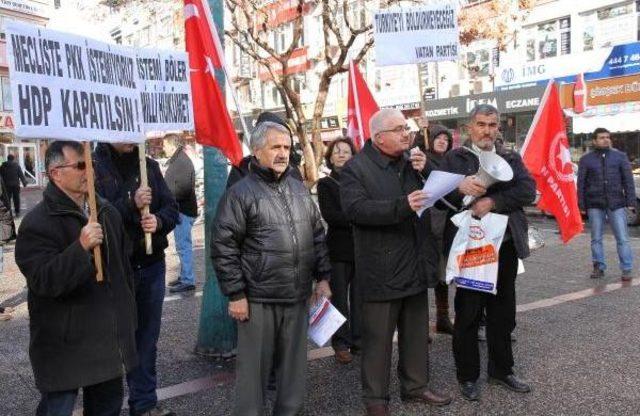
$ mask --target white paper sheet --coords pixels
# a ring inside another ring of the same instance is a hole
[[[330,303],[328,299],[323,297],[319,302],[311,307],[309,311],[309,321],[308,336],[316,345],[320,347],[324,346],[338,329],[346,322],[346,318]]]
[[[448,194],[455,189],[456,189],[465,176],[463,175],[450,173],[436,170],[431,172],[424,185],[423,189],[429,196],[424,207],[416,213],[419,217],[426,209],[432,207],[436,202],[438,200]]]

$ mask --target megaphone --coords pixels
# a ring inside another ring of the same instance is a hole
[[[478,155],[480,167],[475,177],[487,188],[497,182],[505,182],[510,181],[513,177],[513,170],[506,160],[494,152],[482,151]],[[463,202],[464,206],[468,206],[477,198],[471,195],[464,196]]]

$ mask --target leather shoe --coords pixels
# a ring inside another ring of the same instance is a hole
[[[469,381],[460,383],[460,390],[463,398],[469,401],[478,401],[480,396],[480,391],[477,382]]]
[[[430,405],[437,406],[444,406],[449,404],[453,399],[448,395],[427,389],[422,392],[418,394],[410,395],[404,395],[400,398],[404,401],[408,401],[413,402],[417,401],[424,402]]]
[[[489,377],[488,382],[490,384],[497,385],[501,385],[515,392],[522,393],[528,393],[531,391],[531,387],[529,385],[522,381],[512,374],[502,378],[497,378]]]
[[[335,358],[338,363],[343,364],[348,364],[352,362],[353,358],[353,357],[349,350],[339,350],[335,351]]]
[[[195,290],[195,285],[183,283],[180,283],[170,288],[169,291],[171,293],[179,293],[184,292],[191,291]]]
[[[388,405],[384,404],[378,404],[374,405],[371,405],[366,407],[366,415],[369,416],[390,416]]]

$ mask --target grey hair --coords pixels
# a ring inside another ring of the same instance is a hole
[[[471,111],[469,115],[469,119],[472,120],[479,114],[487,116],[495,114],[500,119],[500,114],[497,108],[489,104],[477,104]]]
[[[257,124],[254,128],[251,134],[250,141],[250,145],[252,153],[260,149],[265,145],[266,137],[268,130],[275,130],[281,133],[283,133],[290,137],[290,132],[288,128],[278,123],[273,122],[269,121],[265,121]]]
[[[369,130],[372,139],[379,133],[386,128],[385,123],[384,123],[389,117],[397,115],[404,116],[400,110],[391,108],[386,108],[378,111],[373,115],[369,121]]]
[[[64,148],[67,147],[72,149],[78,153],[78,155],[84,155],[84,148],[79,142],[59,140],[50,143],[45,153],[45,170],[48,174],[52,165],[59,165],[64,163],[65,159],[63,151]]]

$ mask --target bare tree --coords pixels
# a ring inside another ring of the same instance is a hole
[[[314,183],[317,179],[317,166],[321,161],[324,149],[319,128],[332,78],[337,74],[348,71],[349,59],[353,59],[358,64],[373,46],[372,25],[352,20],[349,2],[334,0],[320,0],[314,3],[320,14],[322,23],[322,39],[324,50],[321,61],[316,65],[320,80],[316,98],[313,105],[310,132],[306,131],[307,120],[300,97],[293,87],[294,74],[289,71],[289,62],[292,55],[299,47],[303,32],[303,18],[311,4],[301,0],[294,2],[297,6],[294,19],[290,22],[293,26],[293,35],[290,43],[284,51],[279,52],[268,42],[268,35],[273,28],[270,24],[268,11],[263,2],[256,0],[224,0],[229,12],[231,26],[225,33],[231,41],[267,71],[282,98],[288,119],[293,121],[296,132],[304,152],[305,162],[305,175],[308,181]],[[372,8],[385,7],[398,1],[390,0],[379,2],[360,0],[358,7]],[[364,42],[357,42],[360,37],[364,38]],[[308,134],[311,133],[311,141]]]

